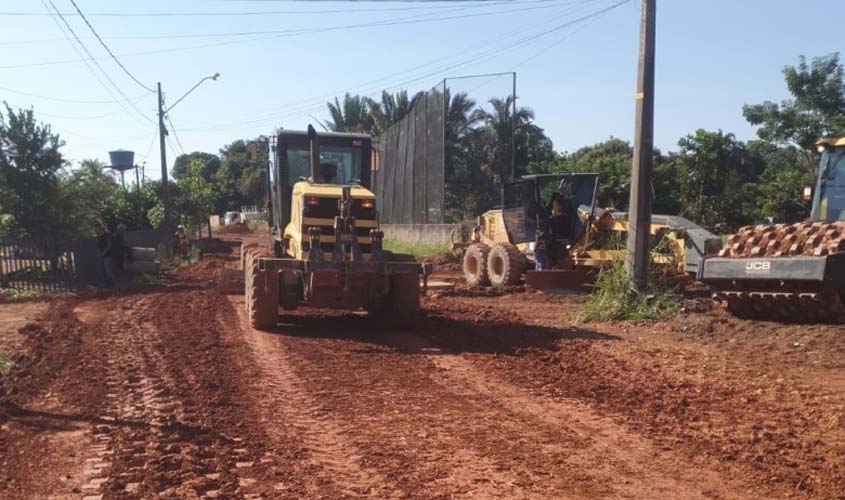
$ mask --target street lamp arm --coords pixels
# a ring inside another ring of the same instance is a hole
[[[192,92],[204,82],[207,80],[217,80],[221,74],[215,72],[214,74],[206,77],[202,79],[171,105],[165,109],[165,113],[168,112]]]

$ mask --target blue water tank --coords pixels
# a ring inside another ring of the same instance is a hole
[[[134,151],[133,151],[119,149],[114,151],[109,151],[111,165],[110,166],[113,170],[124,171],[134,168]]]

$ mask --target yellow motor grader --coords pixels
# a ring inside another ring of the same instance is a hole
[[[506,287],[520,283],[524,274],[527,286],[537,289],[582,288],[602,266],[624,260],[627,231],[627,213],[598,209],[596,203],[599,175],[594,173],[562,173],[524,176],[503,185],[502,207],[486,212],[480,216],[468,242],[454,246],[466,248],[463,258],[463,275],[470,286]],[[703,256],[717,252],[721,240],[708,231],[681,217],[661,215],[654,215],[651,223],[652,245],[651,262],[662,269],[667,277],[682,280],[695,276]]]
[[[714,296],[725,303],[728,309],[738,316],[794,322],[841,322],[845,320],[845,183],[845,137],[820,139],[817,145],[822,154],[818,177],[814,193],[810,220],[794,224],[757,225],[744,227],[730,237],[718,255],[705,259],[698,275],[714,292]]]
[[[294,310],[301,304],[314,307],[344,309],[363,309],[392,323],[407,323],[413,321],[419,308],[421,277],[424,294],[429,267],[415,262],[413,256],[393,254],[382,249],[383,234],[379,226],[376,197],[369,188],[373,163],[378,161],[369,136],[360,134],[318,133],[310,125],[307,132],[280,130],[270,138],[270,158],[267,168],[269,183],[271,241],[265,244],[245,243],[240,251],[248,319],[254,328],[267,328],[276,324],[280,305],[285,310]],[[233,276],[233,271],[222,271],[220,289],[230,289]]]

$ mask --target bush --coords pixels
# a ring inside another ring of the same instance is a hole
[[[675,287],[669,286],[659,269],[652,268],[652,276],[648,290],[644,292],[636,290],[623,262],[617,262],[602,269],[599,273],[594,289],[587,300],[581,318],[584,322],[597,321],[626,320],[640,321],[661,319],[675,314],[680,310],[682,303],[682,296]]]
[[[4,378],[10,370],[13,362],[8,354],[0,352],[0,379]]]
[[[383,242],[383,249],[395,253],[412,255],[417,259],[427,258],[437,254],[444,253],[449,251],[449,245],[437,243],[432,244],[416,243],[410,243],[392,238],[385,238]]]

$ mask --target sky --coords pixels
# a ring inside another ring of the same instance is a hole
[[[570,151],[614,137],[633,139],[640,4],[638,0],[548,0],[424,1],[148,0],[144,2],[74,0],[128,75],[108,53],[75,10],[71,0],[1,0],[0,5],[0,100],[16,107],[33,108],[37,119],[50,124],[66,142],[62,152],[71,163],[94,157],[108,163],[108,151],[121,148],[136,151],[136,163],[146,162],[146,176],[157,179],[160,165],[154,88],[160,81],[168,107],[204,77],[220,72],[218,80],[207,80],[170,110],[172,125],[167,148],[169,167],[180,151],[215,151],[235,140],[267,135],[277,128],[299,129],[328,117],[326,101],[347,92],[378,96],[382,89],[426,90],[448,77],[516,71],[518,104],[530,107],[558,151]],[[655,145],[665,151],[675,150],[679,138],[700,128],[731,132],[744,141],[756,136],[741,114],[743,104],[788,99],[781,68],[797,63],[801,54],[811,58],[845,50],[838,10],[842,0],[706,0],[657,0]],[[510,94],[511,80],[509,75],[447,81],[453,92],[466,91],[479,103]],[[64,18],[48,15],[54,5]],[[88,50],[95,61],[84,61]]]

